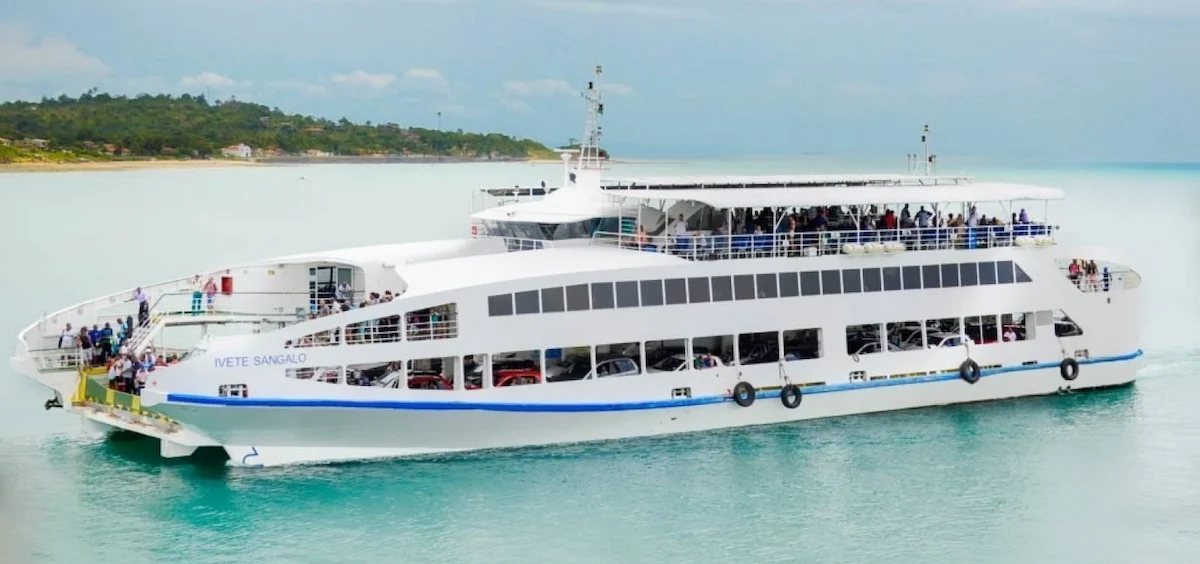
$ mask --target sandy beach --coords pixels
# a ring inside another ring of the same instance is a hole
[[[0,164],[0,173],[11,172],[58,172],[81,171],[126,170],[172,168],[196,168],[254,166],[262,164],[254,161],[216,160],[148,160],[106,161],[78,162],[51,162],[47,161]]]

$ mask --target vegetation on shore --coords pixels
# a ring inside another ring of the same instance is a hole
[[[283,112],[263,105],[232,100],[210,102],[203,96],[142,95],[131,97],[100,94],[93,89],[77,98],[65,96],[33,102],[17,101],[0,104],[0,163],[60,160],[66,162],[128,158],[198,158],[223,157],[222,149],[242,143],[252,148],[254,157],[300,155],[373,156],[448,156],[464,159],[509,159],[554,158],[552,150],[538,142],[494,133],[484,134],[406,127],[395,124],[354,123],[344,118],[337,121]]]

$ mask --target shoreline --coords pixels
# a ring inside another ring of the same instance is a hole
[[[94,171],[121,171],[151,169],[241,167],[303,165],[314,164],[455,164],[478,163],[522,163],[537,164],[560,163],[559,159],[512,159],[506,160],[466,159],[450,157],[441,158],[433,157],[426,158],[348,157],[284,157],[278,158],[239,160],[222,159],[202,160],[177,160],[171,159],[149,160],[125,160],[78,162],[56,162],[48,161],[13,163],[0,163],[0,174],[7,173]]]

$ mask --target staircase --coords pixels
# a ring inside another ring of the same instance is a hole
[[[142,352],[147,344],[151,342],[164,324],[164,316],[160,313],[156,314],[152,314],[147,323],[136,328],[128,340],[127,344],[131,353],[136,356]]]

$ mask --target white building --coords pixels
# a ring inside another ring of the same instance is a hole
[[[252,157],[253,152],[251,147],[243,143],[238,143],[240,144],[230,146],[222,149],[222,154],[227,157],[248,159]]]

